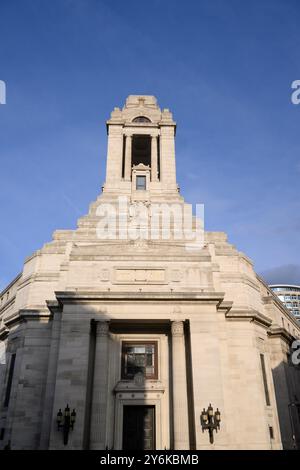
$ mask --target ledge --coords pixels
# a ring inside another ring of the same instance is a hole
[[[232,320],[238,320],[245,321],[254,322],[268,328],[272,325],[272,320],[268,317],[257,311],[253,309],[238,309],[236,310],[231,310],[225,315],[227,319]]]
[[[8,335],[9,331],[9,329],[4,326],[0,329],[0,340],[4,340]]]
[[[157,301],[161,302],[168,301],[189,302],[202,302],[213,303],[217,305],[221,304],[224,298],[224,292],[149,292],[142,292],[98,291],[77,291],[56,291],[55,293],[58,303],[62,305],[69,303],[82,303],[98,301],[146,301],[150,302]],[[47,301],[48,307],[52,305],[52,301]]]
[[[4,320],[4,325],[7,326],[11,326],[16,323],[21,322],[19,323],[29,320],[38,320],[44,318],[48,318],[48,320],[51,316],[51,315],[50,311],[45,309],[44,311],[32,309],[22,309],[20,310]]]
[[[119,381],[113,390],[115,394],[122,394],[130,392],[131,393],[158,393],[156,392],[165,393],[165,388],[162,383],[158,380],[154,381],[144,380],[139,381],[131,380],[123,380]]]
[[[273,326],[275,327],[271,328],[268,332],[268,335],[272,338],[280,338],[290,345],[293,341],[296,338],[292,335],[284,328],[278,326],[278,327]]]

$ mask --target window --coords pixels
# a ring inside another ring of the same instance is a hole
[[[132,138],[132,166],[135,166],[141,164],[151,167],[151,136],[147,135],[135,134]]]
[[[12,354],[11,357],[9,371],[7,383],[5,398],[4,403],[4,407],[7,407],[9,403],[11,391],[13,375],[14,371],[15,362],[16,354]]]
[[[133,379],[136,374],[140,372],[147,378],[157,379],[157,342],[123,342],[122,345],[122,379]]]
[[[261,365],[263,380],[265,394],[266,404],[268,406],[270,406],[270,399],[268,387],[266,371],[265,364],[265,359],[263,354],[260,354]]]
[[[139,116],[135,118],[134,118],[132,122],[137,123],[149,123],[151,122],[150,119],[144,116]]]
[[[139,190],[146,190],[146,176],[136,176],[136,189]]]

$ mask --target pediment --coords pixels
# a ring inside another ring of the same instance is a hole
[[[150,171],[150,167],[149,165],[145,165],[142,163],[137,164],[139,165],[134,165],[133,168],[133,170],[137,170],[148,171],[146,170]]]

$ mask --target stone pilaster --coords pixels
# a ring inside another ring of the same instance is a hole
[[[130,135],[126,135],[125,152],[125,166],[124,177],[126,181],[130,181],[131,179],[132,156],[132,136]]]
[[[95,357],[92,400],[91,417],[90,448],[92,450],[98,450],[105,449],[107,442],[106,434],[107,424],[107,402],[108,380],[108,343],[109,323],[104,321],[98,321],[96,327],[96,334]]]
[[[160,135],[161,151],[161,178],[163,190],[172,191],[177,191],[176,175],[175,156],[175,147],[174,126],[162,126]]]
[[[183,321],[173,321],[171,326],[172,340],[172,364],[173,386],[173,408],[174,430],[174,450],[180,450],[189,449],[189,439],[188,416],[187,391],[186,370],[185,345],[184,330]]]
[[[123,141],[123,137],[122,126],[118,125],[109,125],[108,144],[107,152],[106,173],[106,177],[105,188],[110,190],[113,189],[118,189],[122,176],[122,161]]]
[[[157,138],[156,136],[152,136],[151,143],[151,181],[154,182],[158,180],[158,173],[157,169],[158,157]]]

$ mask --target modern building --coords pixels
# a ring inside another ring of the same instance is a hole
[[[169,109],[160,109],[154,96],[130,95],[122,109],[115,108],[107,122],[108,141],[106,179],[100,195],[90,206],[88,214],[79,219],[77,229],[55,231],[52,240],[26,259],[22,273],[0,294],[0,338],[4,359],[0,369],[0,448],[23,449],[279,449],[300,447],[300,416],[296,405],[300,397],[300,373],[290,360],[291,344],[300,334],[300,325],[257,274],[249,258],[229,243],[224,232],[202,232],[202,219],[189,218],[189,205],[185,203],[177,184],[175,158],[175,123]],[[211,440],[205,428],[208,418],[204,412],[210,405],[219,428]],[[186,214],[185,223],[192,222],[188,230],[180,231],[180,214]]]
[[[271,285],[269,286],[272,290],[279,298],[290,312],[290,313],[294,315],[299,322],[300,320],[300,286],[295,285],[283,284],[277,284],[275,285]]]

